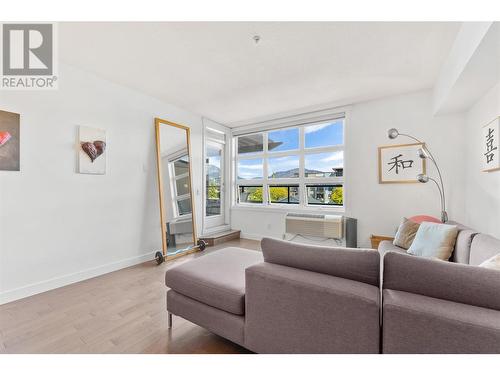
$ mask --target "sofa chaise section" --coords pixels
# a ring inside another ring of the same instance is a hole
[[[244,343],[245,288],[245,268],[263,261],[262,254],[257,251],[229,247],[210,254],[205,254],[193,260],[181,264],[167,271],[165,277],[166,285],[171,289],[167,291],[167,309],[169,313],[182,317],[240,345]]]

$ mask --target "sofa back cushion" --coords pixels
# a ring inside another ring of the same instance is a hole
[[[469,229],[459,229],[456,241],[454,252],[449,260],[452,262],[464,264],[469,264],[470,258],[470,254],[472,241],[477,232],[473,230]]]
[[[397,290],[460,303],[493,309],[500,310],[500,271],[449,262],[412,256],[393,252],[388,252],[383,259],[383,289]]]
[[[479,267],[482,267],[495,270],[500,271],[500,253],[490,258],[479,265]]]
[[[261,243],[264,259],[265,262],[272,263],[335,276],[353,280],[377,286],[379,286],[380,268],[380,259],[378,251],[370,249],[358,249],[327,247],[302,244],[272,239],[268,238],[264,238]]]
[[[458,233],[453,253],[449,260],[449,261],[457,263],[465,264],[469,264],[471,243],[473,238],[478,232],[460,223],[453,221],[449,221],[447,224],[457,225]]]
[[[488,235],[484,234],[477,234],[472,240],[470,255],[470,265],[478,265],[497,254],[500,253],[500,240]]]

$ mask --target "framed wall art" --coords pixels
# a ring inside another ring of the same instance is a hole
[[[481,149],[482,166],[482,170],[486,172],[490,172],[500,170],[500,117],[498,117],[486,125],[482,128]]]
[[[417,151],[424,146],[424,143],[415,143],[411,144],[408,144],[385,146],[378,147],[378,167],[379,183],[383,184],[390,183],[418,183],[417,174],[426,174],[426,164],[425,159],[420,158]]]
[[[79,126],[77,150],[78,150],[78,173],[87,174],[106,174],[106,134],[105,130],[84,126]]]
[[[20,171],[20,114],[0,110],[0,170],[11,171]]]

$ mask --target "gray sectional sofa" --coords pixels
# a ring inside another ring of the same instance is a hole
[[[476,267],[479,263],[500,252],[500,240],[459,225],[459,233],[454,253],[449,262],[421,258],[409,255],[389,243],[381,243],[380,250],[333,248],[306,245],[270,239],[262,239],[262,253],[238,248],[226,248],[184,263],[167,271],[166,276],[168,313],[180,316],[257,353],[500,353],[500,271]]]

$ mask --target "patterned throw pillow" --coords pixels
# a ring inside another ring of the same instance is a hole
[[[488,259],[479,265],[479,267],[483,267],[485,268],[492,269],[500,271],[500,253]]]
[[[420,224],[409,220],[404,217],[400,225],[393,241],[393,244],[406,250],[409,249],[414,239],[420,225]]]
[[[453,252],[456,240],[458,234],[458,230],[456,225],[441,224],[426,222],[421,223],[414,240],[407,253],[413,255],[432,258],[436,258],[442,260],[448,260]]]

